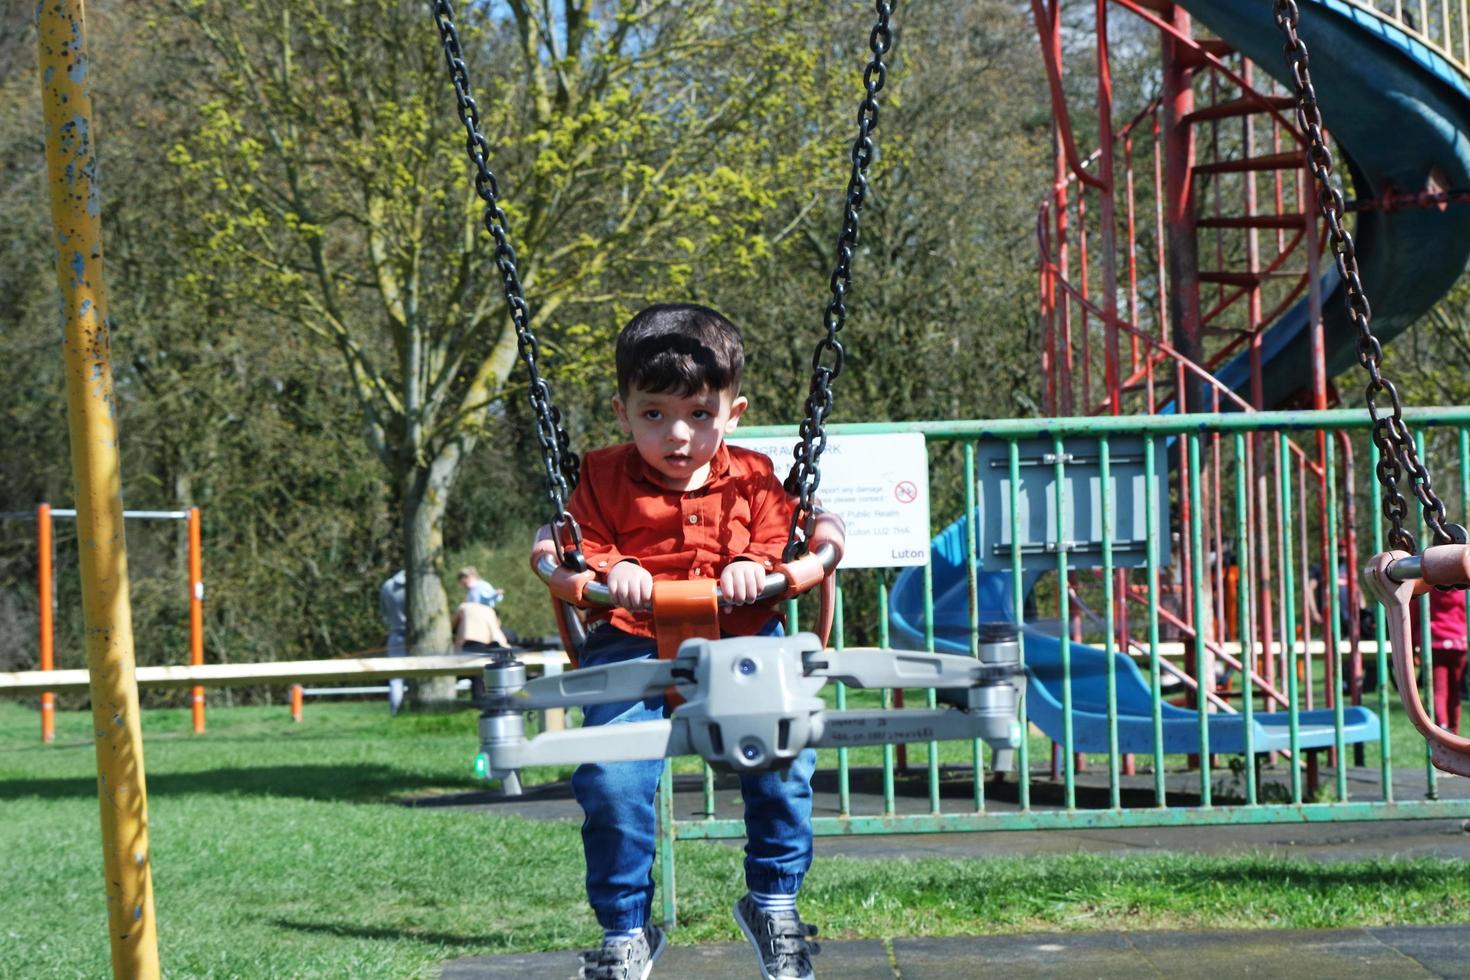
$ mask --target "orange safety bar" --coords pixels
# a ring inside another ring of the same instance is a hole
[[[793,598],[820,583],[822,587],[816,632],[825,645],[834,619],[836,589],[833,574],[842,557],[845,541],[845,524],[836,514],[820,513],[814,526],[807,554],[790,562],[778,563],[771,571],[786,578],[785,598]],[[589,602],[588,590],[596,581],[596,574],[590,570],[576,571],[561,565],[557,540],[550,525],[538,529],[530,555],[531,569],[547,584],[559,633],[573,667],[578,666],[578,644],[569,620],[569,607],[585,608],[606,603],[606,598]],[[679,642],[692,636],[718,637],[718,602],[714,581],[684,582],[700,595],[702,605],[706,591],[717,609],[714,622],[679,638],[672,648],[676,650]],[[657,585],[670,583],[655,583],[655,611],[656,631],[662,635],[663,629],[659,622]],[[673,624],[681,613],[665,612],[666,619]],[[673,626],[676,633],[685,627]],[[825,563],[821,552],[827,552]]]
[[[195,666],[203,665],[203,632],[202,609],[204,587],[202,581],[201,528],[200,512],[198,507],[191,507],[188,512],[188,569],[189,591],[190,663]],[[203,686],[196,686],[191,689],[193,731],[201,735],[205,730],[205,695]]]
[[[38,588],[39,614],[39,643],[40,671],[54,671],[53,579],[52,560],[52,522],[49,504],[42,503],[37,506]],[[53,742],[55,737],[55,693],[47,691],[40,695],[42,738],[44,743]]]

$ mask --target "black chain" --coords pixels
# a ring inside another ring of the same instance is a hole
[[[473,95],[451,4],[446,0],[434,0],[433,13],[456,97],[458,114],[466,133],[466,151],[475,170],[475,190],[484,203],[483,224],[495,241],[494,258],[501,275],[504,294],[516,330],[519,353],[529,372],[529,400],[536,417],[536,433],[545,467],[548,497],[554,513],[552,524],[565,563],[581,570],[586,567],[580,552],[581,532],[565,506],[578,477],[579,459],[572,451],[559,409],[553,405],[550,388],[539,372],[540,344],[529,327],[529,312],[516,263],[516,254],[509,241],[507,217],[498,204],[498,181],[488,166],[489,143],[481,133],[478,106]]]
[[[805,416],[800,428],[801,441],[794,447],[794,464],[785,482],[786,491],[799,499],[791,519],[784,560],[791,561],[800,554],[804,546],[797,533],[799,526],[808,540],[815,526],[815,497],[820,481],[820,457],[826,446],[825,422],[835,404],[831,385],[843,369],[844,349],[838,338],[847,316],[845,299],[851,286],[851,264],[858,238],[860,212],[868,191],[866,173],[876,151],[872,134],[878,125],[879,109],[877,95],[885,84],[887,69],[883,59],[893,43],[890,25],[893,3],[888,0],[876,0],[877,19],[868,39],[872,57],[863,74],[866,93],[858,109],[858,132],[850,151],[851,171],[846,191],[842,229],[837,239],[836,260],[830,280],[831,296],[823,315],[825,334],[817,343],[812,360],[813,371]]]
[[[1327,225],[1331,249],[1347,293],[1347,309],[1358,331],[1358,360],[1370,376],[1365,398],[1373,423],[1372,438],[1380,453],[1376,473],[1382,488],[1382,513],[1390,524],[1389,547],[1411,553],[1417,552],[1415,536],[1403,526],[1410,508],[1399,486],[1406,473],[1436,544],[1451,544],[1456,536],[1446,525],[1446,508],[1433,488],[1428,470],[1419,459],[1411,432],[1404,419],[1398,389],[1381,374],[1382,347],[1370,329],[1371,310],[1361,281],[1353,239],[1341,222],[1345,207],[1342,192],[1333,184],[1333,158],[1324,138],[1322,117],[1311,78],[1307,48],[1297,33],[1299,12],[1296,0],[1274,0],[1275,21],[1286,38],[1285,53],[1297,87],[1297,121],[1308,138],[1307,160],[1314,177],[1320,212]],[[1381,395],[1389,401],[1389,413],[1381,413],[1378,402]]]

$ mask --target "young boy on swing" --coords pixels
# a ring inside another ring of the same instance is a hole
[[[718,578],[723,601],[718,624],[723,635],[779,635],[783,627],[770,602],[756,602],[766,574],[781,557],[794,507],[766,456],[724,444],[749,403],[740,393],[744,357],[740,332],[724,316],[701,305],[655,305],[636,315],[620,332],[616,346],[617,395],[611,401],[621,426],[632,441],[587,453],[568,508],[582,528],[582,550],[590,568],[604,578],[616,608],[596,612],[579,662],[582,667],[653,657],[656,648],[650,607],[654,581]],[[605,934],[601,948],[583,954],[582,976],[591,980],[645,980],[666,944],[661,928],[650,922],[656,835],[655,794],[664,765],[661,760],[581,765],[572,776],[575,795],[585,814],[583,835],[588,899]],[[733,906],[736,920],[759,954],[761,976],[767,980],[810,979],[815,928],[801,923],[795,898],[812,860],[811,787],[816,752],[807,748],[787,771],[741,775],[748,839],[744,869],[748,892]],[[664,698],[593,706],[584,709],[588,727],[662,718]]]

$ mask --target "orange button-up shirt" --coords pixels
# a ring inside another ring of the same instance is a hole
[[[582,549],[590,568],[602,578],[620,561],[635,560],[657,581],[718,578],[728,564],[740,558],[756,561],[769,571],[779,561],[787,539],[794,500],[786,494],[768,456],[723,444],[712,461],[709,477],[702,487],[686,491],[669,489],[657,481],[631,442],[589,452],[583,458],[580,478],[567,506],[583,531]],[[763,603],[720,609],[721,631],[736,635],[755,635],[773,616],[774,599]],[[591,611],[589,621],[610,621],[616,628],[635,635],[654,637],[652,614],[615,609]]]

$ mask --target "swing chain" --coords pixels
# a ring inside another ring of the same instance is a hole
[[[574,566],[582,562],[580,530],[567,510],[566,501],[577,481],[580,460],[570,449],[570,439],[562,424],[561,411],[553,405],[550,387],[539,371],[540,344],[529,326],[529,311],[516,262],[516,254],[509,240],[507,217],[498,203],[498,181],[488,165],[489,143],[480,130],[480,115],[472,90],[450,0],[434,0],[433,13],[456,98],[458,115],[466,134],[466,152],[475,170],[474,187],[484,205],[482,221],[496,243],[494,253],[506,301],[515,327],[519,354],[527,368],[530,381],[528,397],[536,418],[535,430],[546,473],[547,490],[554,516],[552,524],[565,563]]]
[[[820,458],[827,441],[824,426],[834,404],[831,384],[841,372],[846,355],[838,337],[847,317],[846,297],[851,285],[851,264],[859,234],[859,214],[868,192],[867,169],[877,151],[872,135],[878,124],[880,106],[876,97],[886,82],[887,68],[883,59],[893,44],[890,22],[893,6],[892,0],[876,0],[877,19],[868,39],[872,57],[863,74],[865,94],[858,111],[858,132],[850,150],[851,170],[845,196],[843,223],[837,241],[835,266],[830,278],[831,297],[823,313],[825,335],[817,342],[812,359],[812,376],[805,417],[800,427],[800,442],[793,448],[794,463],[784,485],[787,493],[799,499],[792,515],[784,558],[793,561],[805,548],[796,533],[799,526],[808,541],[816,523],[816,492],[820,482]]]
[[[1407,472],[1409,485],[1420,502],[1424,516],[1437,544],[1453,543],[1453,525],[1447,527],[1445,506],[1433,488],[1428,470],[1418,456],[1412,435],[1403,417],[1402,404],[1396,386],[1381,374],[1382,347],[1370,328],[1371,309],[1361,280],[1354,242],[1341,220],[1345,209],[1343,194],[1333,181],[1333,157],[1326,143],[1322,118],[1311,76],[1307,48],[1298,34],[1299,12],[1296,0],[1273,0],[1275,21],[1286,39],[1285,54],[1297,88],[1297,122],[1308,138],[1307,160],[1315,181],[1319,208],[1328,230],[1331,249],[1345,288],[1348,312],[1358,332],[1357,359],[1369,375],[1365,398],[1373,423],[1372,438],[1380,453],[1376,473],[1382,488],[1382,514],[1390,522],[1389,547],[1412,554],[1417,551],[1415,537],[1405,526],[1410,507],[1399,487]],[[1380,395],[1388,400],[1386,415],[1379,407]]]

